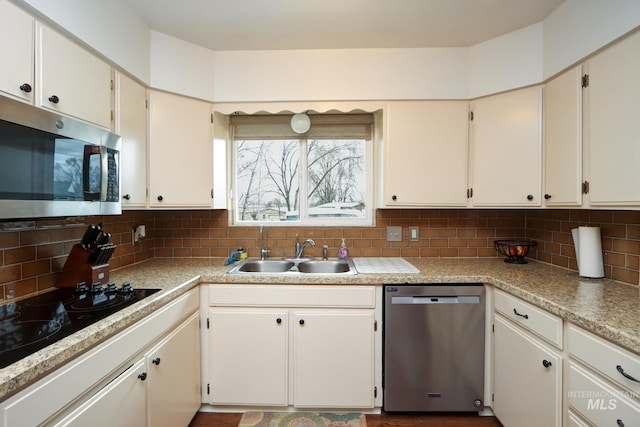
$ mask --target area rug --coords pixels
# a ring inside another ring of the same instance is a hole
[[[247,412],[243,414],[238,427],[367,427],[365,415],[361,413],[352,412],[346,413],[324,412]]]

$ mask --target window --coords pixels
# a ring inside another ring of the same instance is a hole
[[[373,195],[373,147],[372,138],[373,116],[369,114],[323,114],[311,115],[311,129],[303,135],[295,134],[290,127],[290,115],[235,115],[231,117],[233,137],[234,166],[233,219],[235,224],[262,223],[276,222],[280,225],[292,224],[299,225],[372,225]]]

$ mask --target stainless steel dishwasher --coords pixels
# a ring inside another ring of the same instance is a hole
[[[448,412],[479,411],[483,409],[484,385],[485,310],[485,289],[482,283],[455,284],[384,285],[384,362],[383,381],[384,395],[383,406],[385,411],[429,411]]]

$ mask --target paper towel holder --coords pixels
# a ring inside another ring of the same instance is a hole
[[[604,272],[602,248],[600,231],[599,227],[580,226],[571,230],[572,236],[573,237],[579,276],[589,278],[601,278],[605,277]]]

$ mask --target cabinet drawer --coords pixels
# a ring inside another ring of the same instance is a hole
[[[53,427],[79,427],[91,425],[93,427],[107,427],[121,425],[142,426],[146,424],[145,409],[145,383],[139,379],[139,374],[145,371],[144,360],[141,360],[131,366],[118,377],[85,402],[62,420],[53,424]],[[118,407],[118,411],[112,410]]]
[[[111,375],[126,361],[152,342],[198,308],[199,296],[198,289],[193,289],[121,332],[102,343],[3,402],[0,406],[0,427],[15,426],[32,426],[39,425],[49,417],[57,413],[70,403]],[[34,411],[35,406],[38,410]]]
[[[558,348],[562,350],[562,319],[528,303],[499,290],[495,290],[494,305],[495,309],[510,319],[554,345]]]
[[[602,339],[573,325],[569,325],[567,335],[568,350],[571,356],[583,362],[615,382],[633,391],[640,398],[640,357],[632,353]],[[633,377],[636,381],[624,376],[622,372],[627,375]]]
[[[288,285],[220,285],[209,285],[209,306],[266,306],[289,307],[331,307],[354,308],[375,308],[375,286],[337,286],[328,285],[324,286]]]
[[[640,418],[640,405],[629,398],[629,394],[606,384],[594,375],[571,362],[569,368],[567,393],[569,405],[595,425],[600,426],[635,426]]]
[[[583,421],[583,419],[573,412],[569,410],[568,415],[568,427],[591,427],[587,422]]]

